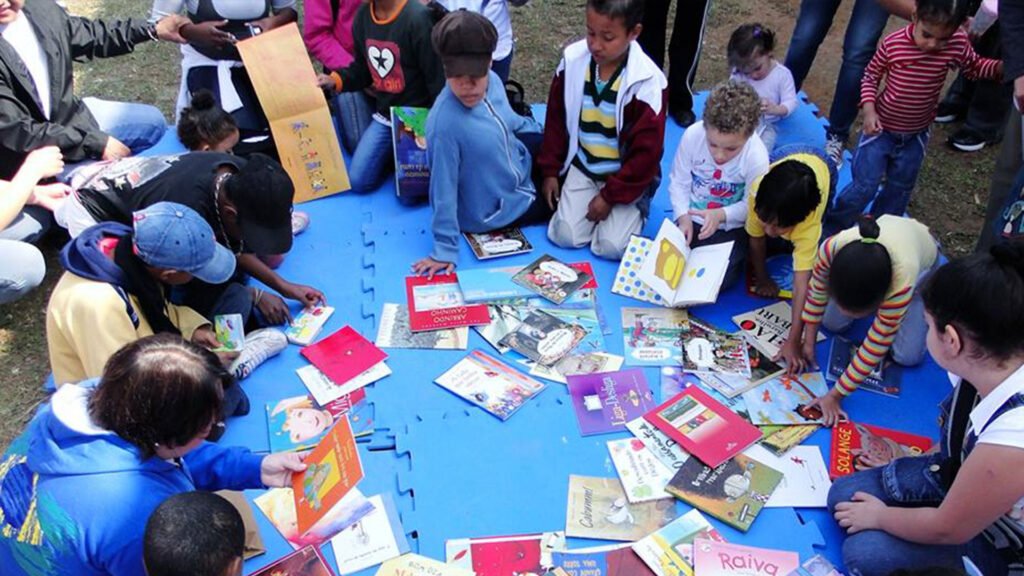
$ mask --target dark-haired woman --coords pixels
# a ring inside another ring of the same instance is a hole
[[[925,284],[922,293],[928,329],[926,346],[938,364],[948,370],[957,387],[942,405],[942,434],[939,449],[925,456],[901,458],[838,480],[829,493],[829,506],[838,524],[849,533],[843,547],[844,560],[850,572],[867,576],[923,566],[962,568],[965,556],[986,576],[1019,574],[1024,564],[1024,399],[1024,245],[1015,242],[958,260],[939,268]]]
[[[231,379],[214,354],[175,335],[161,334],[134,341],[115,353],[106,364],[101,379],[62,386],[0,460],[0,566],[5,576],[38,575],[143,575],[142,541],[147,518],[159,504],[171,495],[194,490],[244,489],[289,485],[292,473],[306,468],[298,454],[254,455],[246,449],[221,447],[205,440],[221,413],[224,383]]]
[[[904,366],[914,366],[924,358],[926,327],[921,299],[916,288],[938,263],[938,248],[926,226],[912,219],[886,215],[876,220],[864,217],[858,225],[828,238],[819,249],[803,313],[804,330],[800,348],[808,366],[815,367],[815,342],[821,324],[832,333],[844,332],[854,320],[874,314],[875,318],[866,336],[832,390],[812,403],[822,409],[825,425],[832,425],[845,415],[840,407],[842,399],[853,392],[891,354],[893,361]]]

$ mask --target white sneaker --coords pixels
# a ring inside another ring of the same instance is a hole
[[[834,165],[838,172],[842,168],[844,161],[845,142],[844,142],[835,135],[831,133],[827,133],[825,148],[825,152]]]
[[[271,328],[267,328],[254,331],[246,335],[244,348],[228,369],[237,380],[242,380],[251,374],[253,370],[268,359],[278,354],[286,348],[288,344],[287,338],[282,331]]]
[[[300,211],[293,211],[291,218],[291,224],[293,236],[299,235],[307,229],[310,223],[310,217],[308,213]]]

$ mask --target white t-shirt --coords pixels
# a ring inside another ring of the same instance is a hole
[[[491,0],[483,7],[484,0],[438,0],[442,5],[450,11],[462,9],[473,12],[480,13],[493,23],[498,33],[496,49],[492,54],[492,59],[496,61],[504,59],[511,53],[513,46],[513,35],[507,0]]]
[[[746,83],[753,87],[762,100],[766,100],[775,105],[782,105],[788,110],[784,116],[766,114],[762,116],[765,123],[773,123],[790,115],[797,108],[798,102],[795,87],[795,83],[791,71],[783,65],[773,60],[771,72],[762,79],[756,80],[737,72],[732,73],[731,78]]]
[[[22,11],[14,21],[0,28],[0,35],[12,46],[27,68],[36,88],[37,95],[42,106],[44,116],[49,120],[51,111],[51,101],[50,78],[46,55],[27,16]]]
[[[752,135],[736,157],[722,165],[716,164],[710,152],[703,120],[689,127],[684,133],[674,159],[669,184],[669,192],[675,220],[686,214],[692,209],[723,208],[727,217],[721,229],[730,230],[744,226],[747,212],[747,195],[755,180],[767,172],[769,168],[769,155],[759,136]],[[703,224],[701,217],[693,217],[694,221]]]

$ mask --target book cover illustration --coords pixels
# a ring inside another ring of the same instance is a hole
[[[654,576],[654,574],[632,549],[628,543],[568,550],[554,551],[553,556],[554,567],[550,573],[553,576]]]
[[[790,572],[787,576],[843,576],[834,565],[821,555],[816,555],[807,560],[796,569]],[[969,575],[975,574],[978,576],[982,576],[980,572],[972,573],[968,572]],[[965,569],[966,567],[966,561],[970,561],[965,558]]]
[[[572,375],[582,375],[618,371],[623,365],[624,357],[602,352],[589,352],[581,354],[576,353],[566,356],[550,367],[546,367],[533,362],[529,374],[567,385],[566,377]]]
[[[381,565],[375,576],[476,576],[473,571],[457,567],[413,553],[408,553],[399,557],[388,560]]]
[[[732,250],[732,242],[703,246],[691,249],[682,232],[672,220],[665,218],[638,273],[639,278],[661,296],[667,305],[679,307],[711,303],[716,300],[727,269]]]
[[[820,408],[807,406],[814,400],[828,392],[827,383],[819,372],[806,372],[795,376],[782,375],[772,379],[742,394],[752,422],[757,425],[797,425],[821,423],[822,413]]]
[[[714,467],[731,458],[761,438],[761,431],[714,399],[699,387],[691,386],[645,415],[645,418],[679,443],[682,448],[699,459],[704,463]]]
[[[460,349],[465,350],[468,346],[468,327],[462,327],[421,332],[412,332],[407,305],[386,302],[383,306],[375,344],[381,348],[443,349]]]
[[[335,576],[316,546],[307,546],[253,573],[252,576]]]
[[[618,479],[570,475],[568,502],[566,518],[566,536],[607,540],[635,541],[660,528],[676,518],[676,508],[674,499],[668,498],[637,504],[630,504]]]
[[[746,421],[750,420],[747,408],[742,396],[728,397],[711,386],[703,375],[699,376],[685,372],[678,367],[663,367],[661,371],[661,398],[668,398],[674,397],[684,390],[692,386],[697,386],[704,392]]]
[[[331,429],[321,442],[304,459],[307,469],[292,475],[292,487],[294,491],[298,530],[303,533],[315,524],[363,478],[363,469],[350,422],[344,415]]]
[[[318,405],[311,396],[305,395],[286,398],[274,403],[266,404],[270,451],[274,453],[306,450],[316,446],[340,417],[348,414],[353,429],[353,433],[356,438],[373,432],[373,406],[365,401],[365,391],[361,389],[349,394],[345,395],[323,406]]]
[[[648,285],[640,279],[639,272],[653,242],[648,238],[632,234],[630,238],[616,274],[611,291],[615,294],[658,305],[666,306],[665,301]]]
[[[883,360],[883,364],[875,368],[859,386],[858,389],[865,390],[890,397],[899,398],[901,391],[902,368],[888,357]],[[837,334],[833,338],[830,348],[827,376],[829,381],[834,382],[839,379],[856,353],[859,345]]]
[[[460,270],[458,274],[460,290],[466,303],[491,303],[514,304],[521,307],[550,307],[553,303],[538,295],[536,291],[514,282],[513,278],[524,269],[519,266],[503,266],[505,267],[468,268]],[[568,263],[567,266],[579,274],[586,274],[591,278],[575,292],[557,305],[562,306],[585,303],[590,307],[594,306],[589,302],[592,291],[598,287],[593,275],[592,267],[589,262]],[[542,301],[540,303],[532,303],[534,299]],[[580,293],[588,290],[586,294]]]
[[[696,459],[689,459],[667,485],[666,490],[687,503],[741,531],[746,532],[778,486],[782,479],[782,473],[767,466],[741,453],[713,468],[705,465]]]
[[[816,446],[796,446],[784,456],[776,456],[760,445],[753,445],[745,453],[756,460],[782,473],[783,477],[778,487],[766,504],[768,508],[782,507],[805,508],[823,508],[827,506],[827,496],[832,484],[820,448]]]
[[[677,442],[644,418],[642,417],[627,422],[626,427],[637,439],[641,440],[651,453],[668,468],[674,471],[679,469],[690,456]]]
[[[426,124],[429,108],[403,106],[396,106],[391,108],[392,139],[395,167],[396,196],[403,198],[426,198],[429,194],[429,165],[427,155]]]
[[[737,397],[744,392],[784,373],[785,369],[783,365],[772,360],[748,341],[747,348],[751,373],[749,377],[712,373],[702,373],[702,378],[707,384],[728,398]]]
[[[456,274],[438,274],[430,278],[423,276],[410,276],[405,278],[407,301],[411,331],[415,332],[436,330],[483,324],[488,324],[489,318],[486,305],[465,305]]]
[[[254,503],[291,546],[295,549],[308,545],[318,546],[326,542],[335,535],[356,522],[374,510],[373,504],[356,488],[351,490],[319,521],[311,529],[300,533],[297,526],[297,516],[293,488],[273,488],[253,499]]]
[[[791,254],[778,254],[766,258],[765,266],[769,276],[776,284],[779,288],[778,298],[788,299],[792,299],[793,295],[794,276],[793,263]],[[756,294],[755,288],[756,284],[752,266],[748,266],[746,277],[746,286],[748,294],[755,297],[761,297]]]
[[[391,494],[386,493],[368,498],[374,506],[374,510],[330,539],[340,574],[349,575],[409,552],[410,548]]]
[[[596,308],[575,308],[571,309],[555,308],[547,308],[542,311],[566,323],[582,327],[587,332],[573,350],[572,354],[581,354],[601,352],[607,348],[604,341]]]
[[[779,301],[767,306],[737,315],[732,317],[733,322],[739,327],[750,343],[770,358],[776,357],[787,339],[792,325],[792,309],[790,303],[783,301]]]
[[[316,367],[332,382],[339,386],[343,385],[386,359],[387,355],[350,326],[346,326],[316,343],[303,348],[300,353]]]
[[[502,420],[506,420],[526,402],[544,389],[544,384],[518,371],[504,363],[478,350],[474,350],[434,381],[441,386],[492,414]]]
[[[510,348],[500,343],[502,339],[517,329],[521,323],[521,313],[519,308],[510,304],[488,304],[489,324],[476,326],[472,328],[500,354],[507,352]]]
[[[545,366],[551,366],[574,350],[588,333],[581,325],[565,322],[541,310],[533,310],[526,315],[517,329],[504,337],[498,344],[506,346]]]
[[[477,259],[483,260],[505,256],[515,255],[530,252],[533,248],[531,244],[527,239],[520,228],[514,227],[507,227],[493,232],[481,233],[463,233],[466,240]]]
[[[627,365],[654,366],[678,365],[682,362],[681,341],[683,334],[688,331],[689,317],[686,311],[660,308],[637,308],[625,307],[621,309],[624,344],[624,353]]]
[[[548,532],[537,534],[475,538],[466,538],[446,540],[446,563],[456,567],[471,570],[478,576],[525,576],[546,574],[553,563],[552,551],[565,549],[565,535],[561,532]]]
[[[759,548],[709,540],[699,540],[694,543],[696,571],[702,576],[774,576],[786,574],[800,566],[799,554],[788,551]]]
[[[337,384],[329,378],[314,365],[308,365],[297,369],[296,373],[316,402],[321,405],[326,405],[347,394],[352,393],[372,383],[389,376],[392,372],[386,363],[381,361],[342,385]]]
[[[216,352],[229,351],[241,351],[245,345],[245,339],[244,328],[241,314],[219,314],[214,317],[214,330],[216,339],[219,345],[215,350]]]
[[[313,306],[305,309],[295,316],[285,331],[285,334],[290,343],[301,345],[308,345],[317,337],[335,309],[328,306]]]
[[[836,424],[832,430],[832,439],[829,474],[832,479],[848,475],[866,466],[859,460],[865,457],[869,460],[888,462],[893,459],[906,456],[918,456],[924,453],[934,444],[930,438],[896,430],[846,421]]]
[[[633,544],[632,548],[657,576],[693,576],[693,542],[698,539],[708,539],[724,542],[724,538],[698,510],[691,510],[671,523]]]
[[[628,500],[632,503],[640,503],[670,496],[664,489],[674,472],[654,456],[638,438],[626,438],[608,442],[608,449]]]
[[[735,375],[751,378],[751,373],[747,343],[743,337],[722,331],[692,316],[687,330],[682,336],[683,360],[681,364],[686,371],[700,373],[711,372],[729,375]]]
[[[586,436],[621,431],[628,421],[641,416],[654,407],[655,402],[642,369],[635,368],[624,371],[567,376],[568,387],[579,425],[581,435]]]
[[[818,430],[821,426],[813,424],[806,425],[784,426],[760,426],[763,435],[760,445],[776,456],[781,456],[785,454],[794,447],[800,444]]]
[[[594,277],[591,273],[581,272],[549,255],[543,255],[513,276],[512,281],[559,305],[574,292],[583,287]]]

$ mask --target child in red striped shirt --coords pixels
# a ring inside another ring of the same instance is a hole
[[[975,53],[961,25],[966,21],[968,0],[918,0],[911,24],[884,38],[866,70],[861,83],[861,104],[864,114],[862,134],[852,165],[853,182],[839,194],[826,222],[826,232],[831,234],[851,226],[874,197],[871,215],[905,214],[923,160],[929,136],[929,127],[935,117],[941,90],[949,71],[957,67],[970,79],[994,79],[1002,76],[1002,63],[997,60],[982,58]],[[884,78],[885,88],[879,88]]]

